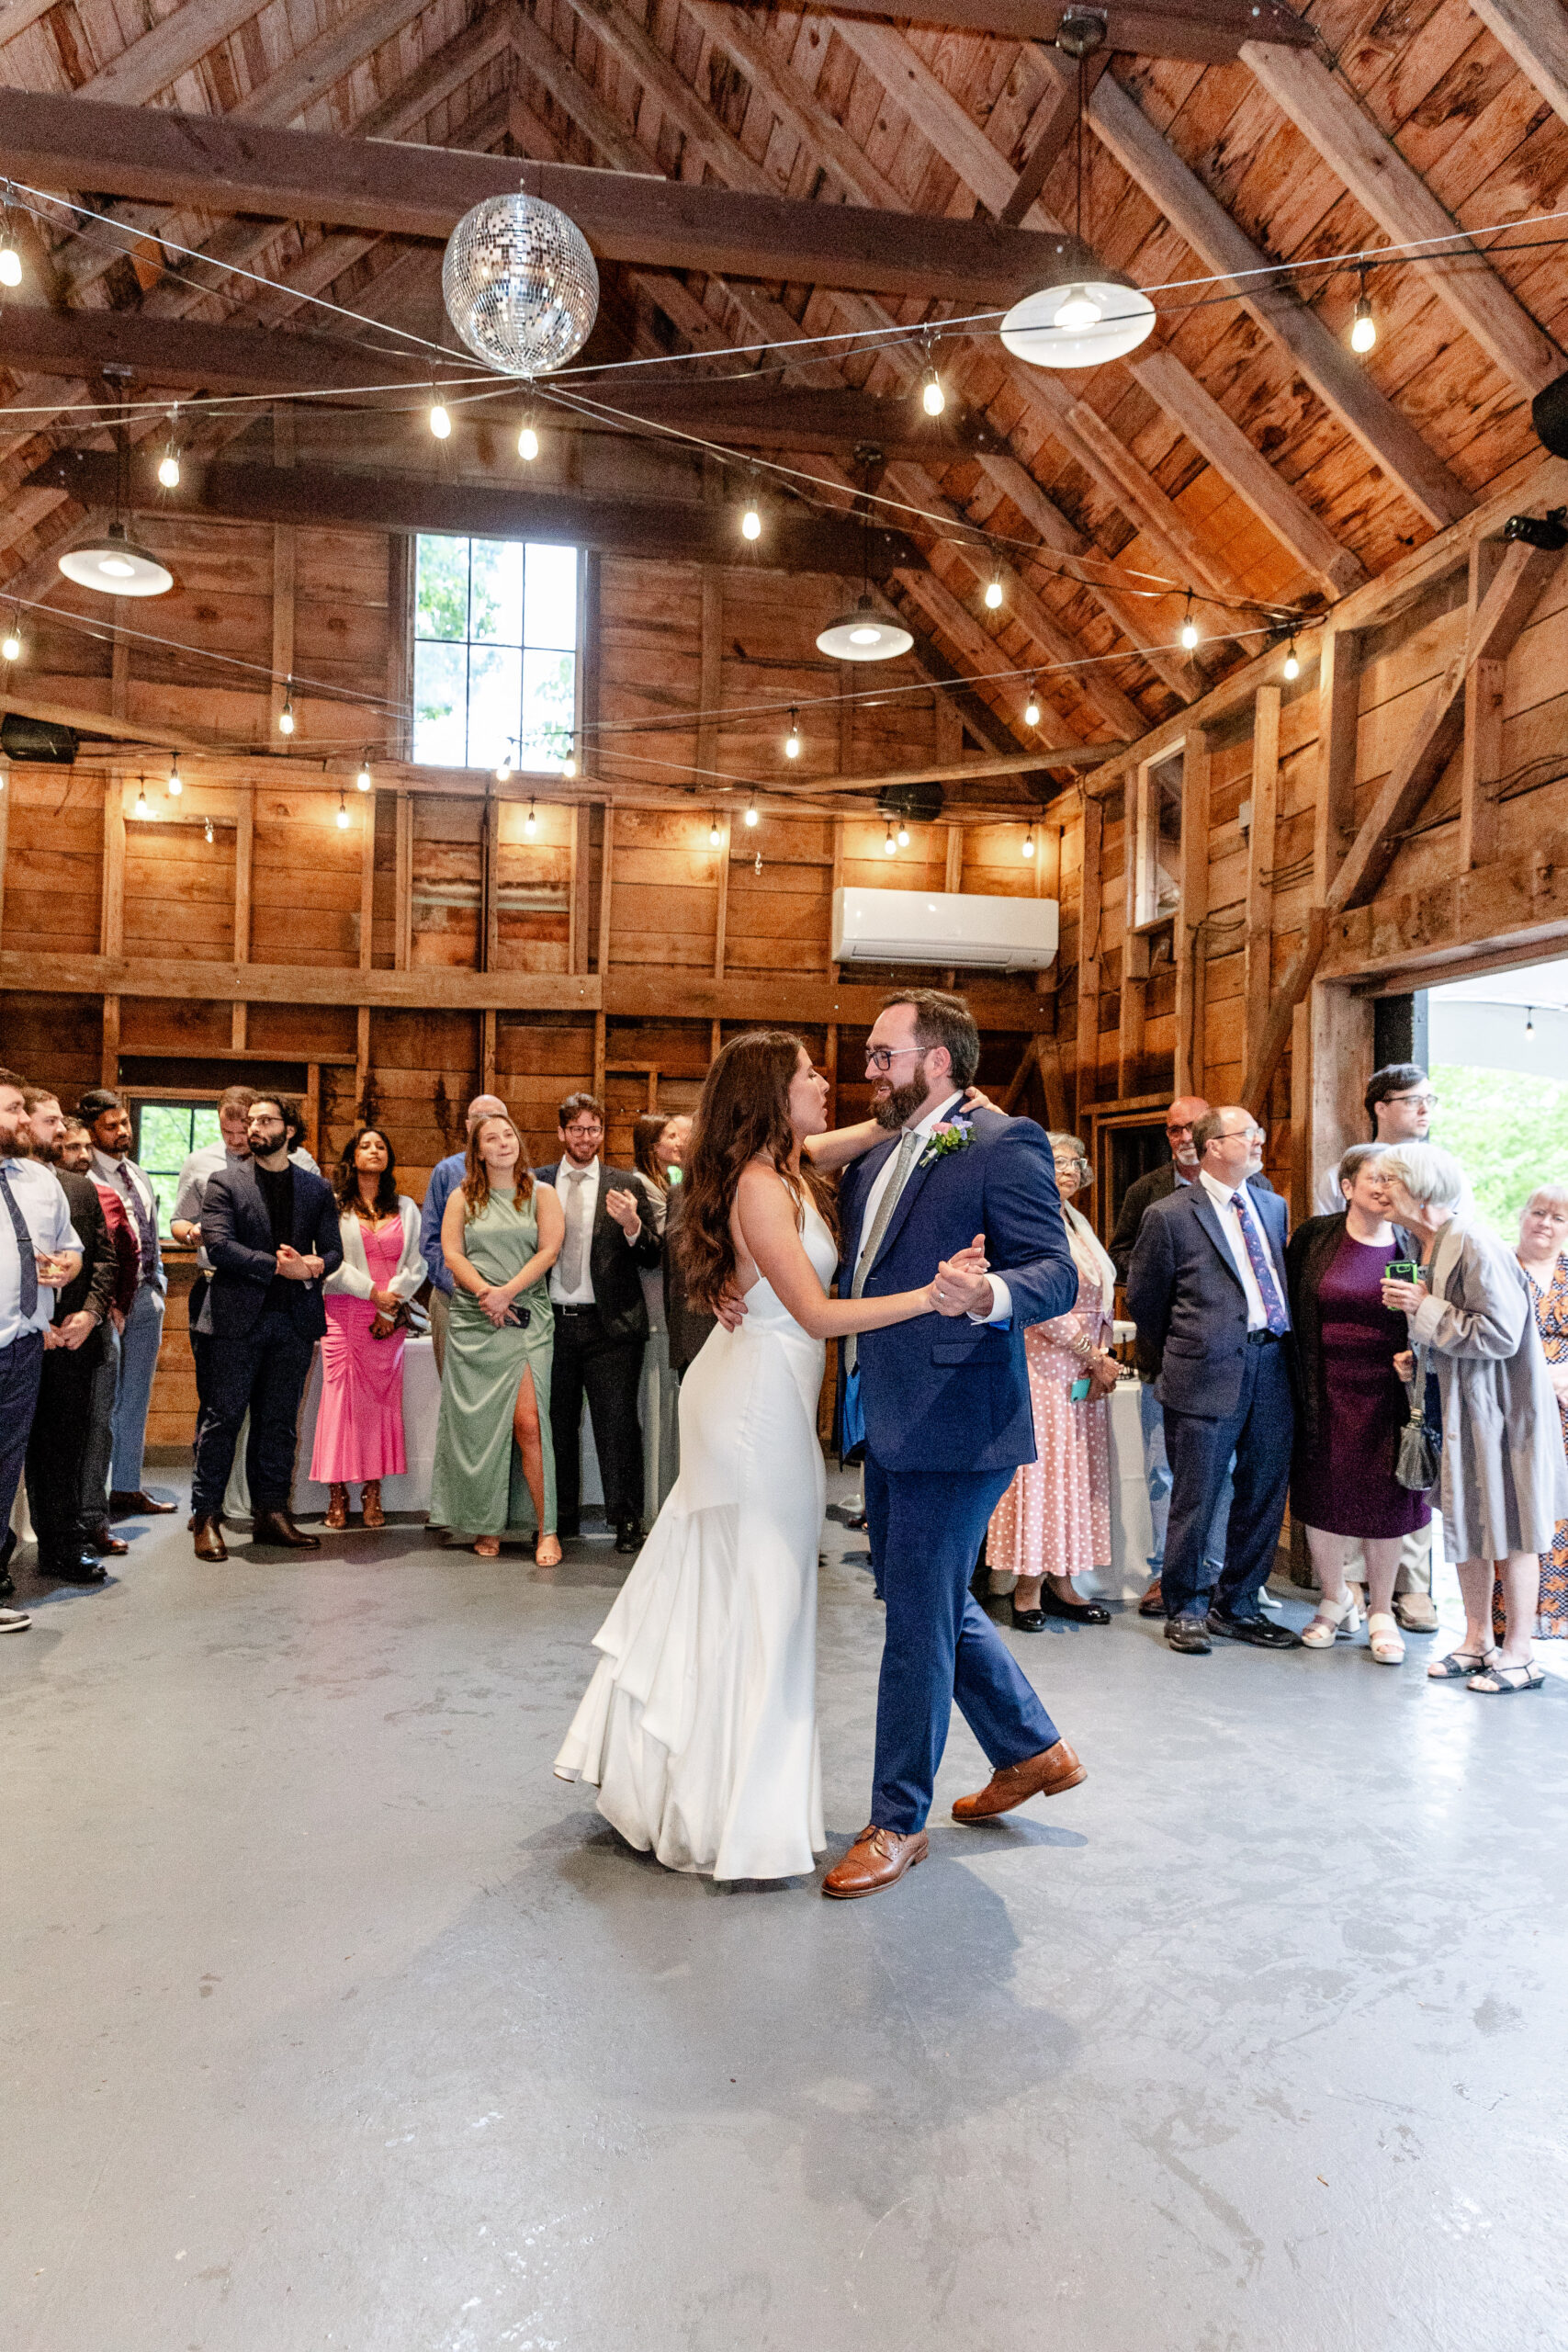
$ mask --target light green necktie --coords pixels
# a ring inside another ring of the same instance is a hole
[[[923,1139],[918,1133],[905,1131],[870,1231],[860,1252],[852,1283],[851,1296],[860,1298]],[[845,1344],[845,1374],[854,1372],[858,1352],[857,1335],[849,1336]]]

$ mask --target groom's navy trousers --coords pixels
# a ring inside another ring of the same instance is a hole
[[[866,1504],[873,1560],[886,1606],[871,1822],[904,1833],[923,1826],[955,1702],[994,1767],[1015,1763],[1055,1745],[1058,1733],[999,1634],[969,1595],[968,1583],[987,1523],[1019,1465],[1036,1458],[1023,1329],[1067,1311],[1078,1295],[1079,1277],[1066,1240],[1049,1144],[1038,1125],[987,1110],[959,1123],[965,1138],[958,1149],[918,1160],[891,1215],[863,1290],[868,1296],[917,1288],[931,1279],[938,1264],[982,1234],[993,1271],[1006,1278],[1012,1320],[990,1327],[931,1315],[861,1337],[854,1403],[864,1414]],[[844,1243],[840,1292],[847,1295],[871,1187],[895,1145],[892,1137],[849,1170],[840,1193]]]

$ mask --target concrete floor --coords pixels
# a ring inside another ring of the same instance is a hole
[[[944,1825],[941,1803],[985,1777],[967,1731],[954,1725],[927,1867],[873,1902],[826,1905],[813,1885],[720,1891],[630,1855],[549,1768],[617,1577],[607,1544],[576,1544],[555,1579],[437,1548],[420,1527],[338,1537],[322,1555],[197,1568],[180,1519],[143,1528],[116,1585],[39,1606],[32,1633],[0,1644],[6,1863],[0,2303],[14,2352],[1443,2352],[1565,2344],[1564,1684],[1515,1706],[1424,1683],[1425,1643],[1396,1675],[1356,1650],[1174,1659],[1138,1619],[1013,1640],[1091,1772],[1083,1789],[981,1832]],[[863,1822],[880,1620],[852,1538],[830,1522],[823,1589],[822,1738],[835,1850]]]

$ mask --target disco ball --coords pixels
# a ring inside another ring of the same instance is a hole
[[[523,193],[491,198],[470,209],[457,224],[446,248],[442,288],[450,322],[466,346],[488,366],[503,374],[530,377],[558,368],[569,362],[587,339],[596,316],[600,288],[596,266],[587,242],[574,222],[556,207]]]

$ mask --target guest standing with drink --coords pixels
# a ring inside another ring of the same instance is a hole
[[[361,1483],[363,1524],[371,1530],[384,1525],[380,1488],[382,1477],[402,1475],[406,1468],[402,1405],[404,1309],[425,1280],[418,1205],[396,1189],[394,1148],[379,1129],[363,1128],[350,1139],[335,1172],[334,1190],[340,1211],[343,1262],[323,1286],[328,1329],[321,1342],[322,1385],[310,1476],[331,1488],[325,1525],[335,1530],[347,1525],[349,1483]]]
[[[556,1194],[533,1176],[520,1134],[508,1114],[481,1117],[469,1135],[462,1185],[449,1197],[442,1218],[442,1248],[453,1285],[432,1487],[431,1523],[472,1534],[478,1556],[498,1557],[502,1533],[526,1532],[522,1486],[532,1507],[536,1565],[553,1567],[562,1556],[556,1531],[556,1476],[549,1420],[554,1328],[547,1279],[561,1248],[565,1221]]]

